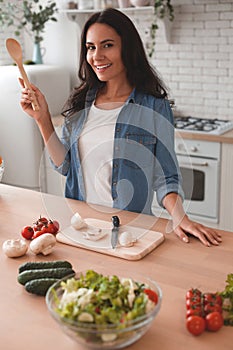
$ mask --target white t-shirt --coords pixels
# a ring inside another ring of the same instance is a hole
[[[118,108],[107,110],[98,108],[93,104],[90,109],[86,123],[79,139],[79,151],[84,179],[84,182],[86,194],[86,202],[96,204],[112,207],[113,203],[111,193],[112,171],[113,148],[115,127],[117,118],[122,106]]]

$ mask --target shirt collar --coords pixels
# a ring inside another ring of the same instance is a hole
[[[99,87],[95,87],[87,91],[87,93],[85,106],[86,108],[90,108],[92,104],[96,97],[97,92]],[[132,91],[125,104],[134,103],[139,103],[143,97],[143,94],[139,92],[135,87]]]

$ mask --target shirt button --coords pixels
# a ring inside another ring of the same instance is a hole
[[[117,184],[117,182],[113,182],[113,185],[116,186]]]

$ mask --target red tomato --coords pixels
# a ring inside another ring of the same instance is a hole
[[[147,294],[148,298],[156,304],[157,304],[158,300],[158,296],[156,292],[150,289],[144,289],[144,293]]]
[[[56,234],[58,232],[59,228],[59,223],[56,221],[55,220],[53,221],[50,220],[46,226],[47,232],[49,233]]]
[[[33,229],[34,227],[34,231],[38,231],[42,229],[42,227],[48,223],[48,219],[44,217],[40,217],[34,224]]]
[[[202,307],[201,305],[193,307],[192,307],[187,310],[186,314],[186,318],[189,318],[187,317],[195,315],[199,316],[203,316],[203,312]]]
[[[199,316],[193,315],[195,316],[191,316],[186,319],[186,326],[187,328],[190,333],[196,336],[199,335],[204,332],[205,328],[205,322],[204,318],[203,318]]]
[[[212,331],[214,332],[219,330],[223,325],[224,322],[222,314],[216,311],[209,313],[206,317],[206,326],[207,330]]]
[[[21,229],[21,234],[24,238],[28,240],[32,239],[34,232],[33,227],[29,226],[24,226],[22,230]]]
[[[193,289],[188,290],[186,294],[186,299],[200,298],[201,299],[202,294],[200,290],[195,288],[191,288]]]
[[[217,293],[205,293],[203,294],[204,304],[211,303],[222,305],[222,300],[221,296]]]
[[[44,224],[48,223],[48,219],[45,217],[40,217],[37,221],[37,223],[41,224],[40,223],[44,225]]]
[[[222,306],[216,303],[209,303],[205,305],[204,308],[204,312],[206,315],[212,312],[216,312],[215,311],[222,313]]]
[[[35,231],[33,235],[32,239],[34,239],[45,233],[47,233],[41,230],[37,230],[39,231]]]
[[[216,293],[215,296],[215,302],[220,305],[222,306],[222,299],[221,295],[220,295]]]
[[[43,224],[41,223],[36,222],[33,226],[34,231],[38,231],[42,229],[41,228],[43,227]]]
[[[201,307],[201,299],[197,298],[198,299],[187,299],[186,302],[186,308],[188,309],[197,307]]]

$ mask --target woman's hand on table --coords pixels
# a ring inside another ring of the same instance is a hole
[[[175,234],[183,241],[187,243],[189,242],[189,234],[199,239],[204,245],[208,247],[212,245],[216,246],[220,244],[222,240],[219,232],[212,228],[203,225],[194,221],[190,220],[184,211],[181,198],[178,194],[174,193],[170,193],[163,199],[163,204],[164,206],[170,214],[172,218],[172,227]]]
[[[216,245],[215,246],[219,245],[222,241],[220,233],[215,230],[214,229],[193,221],[189,219],[187,215],[184,215],[182,219],[176,223],[173,219],[173,230],[176,235],[182,240],[187,243],[189,242],[189,237],[187,236],[191,235],[199,239],[204,245],[208,247],[212,245]]]

